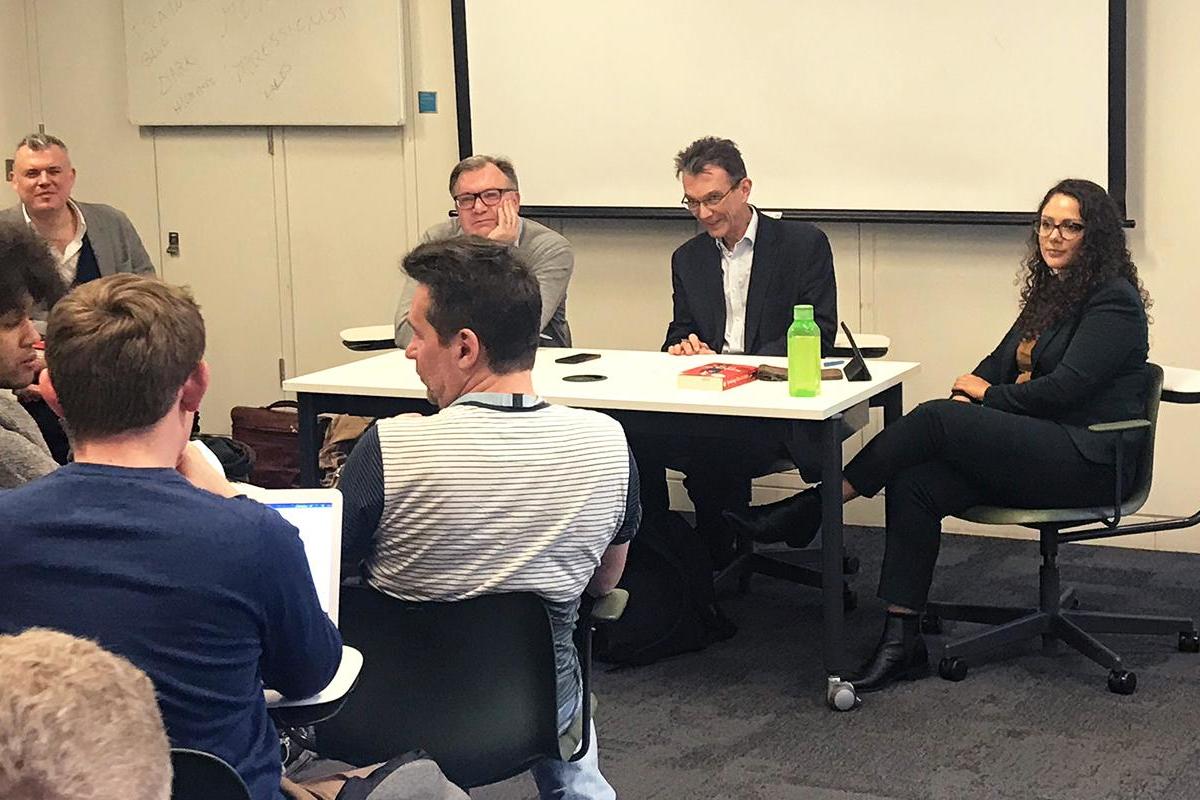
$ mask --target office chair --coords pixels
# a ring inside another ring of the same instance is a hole
[[[1029,509],[975,506],[958,515],[961,519],[986,524],[1015,524],[1039,530],[1041,555],[1039,606],[1019,608],[934,602],[927,604],[923,625],[926,632],[938,633],[942,619],[976,622],[992,626],[989,630],[945,643],[938,673],[947,680],[960,681],[966,677],[969,659],[995,649],[1041,635],[1044,647],[1051,650],[1060,640],[1109,670],[1108,687],[1113,693],[1130,694],[1136,690],[1136,674],[1126,669],[1120,656],[1096,639],[1092,633],[1151,634],[1177,634],[1180,651],[1200,652],[1200,641],[1194,621],[1188,618],[1080,611],[1073,587],[1062,591],[1057,560],[1059,544],[1186,527],[1200,522],[1200,511],[1191,517],[1137,525],[1120,525],[1122,519],[1141,509],[1151,489],[1155,438],[1160,397],[1168,395],[1163,390],[1163,370],[1155,364],[1146,364],[1145,418],[1093,425],[1090,430],[1116,435],[1116,481],[1113,504],[1106,507]],[[1132,487],[1122,486],[1121,477],[1125,432],[1139,429],[1146,431]],[[1064,530],[1097,523],[1101,526],[1075,531]]]
[[[345,586],[341,594],[340,627],[345,642],[363,651],[364,665],[357,688],[338,716],[317,726],[316,742],[320,755],[364,766],[419,748],[430,754],[451,781],[465,789],[501,781],[523,772],[541,758],[579,759],[588,750],[591,703],[586,701],[572,729],[560,737],[557,726],[556,671],[549,618],[542,600],[532,592],[486,595],[459,602],[406,603],[365,586]],[[585,698],[590,698],[590,640],[594,622],[618,618],[629,595],[621,589],[598,600],[590,620],[578,626],[576,639]]]
[[[796,550],[772,549],[760,552],[750,537],[740,533],[736,543],[737,553],[733,562],[715,577],[716,585],[722,586],[736,580],[739,594],[747,593],[753,576],[759,574],[814,588],[821,588],[822,582],[820,538],[805,548]],[[887,355],[890,344],[890,337],[880,334],[857,333],[856,341],[864,358],[881,358]],[[849,421],[846,429],[855,433],[867,424],[868,404],[845,411]],[[755,478],[793,471],[797,468],[793,459],[781,458]],[[838,331],[832,356],[847,358],[854,356],[847,336]],[[847,580],[843,580],[843,606],[846,612],[857,608],[858,596]],[[843,558],[843,575],[850,576],[857,574],[860,567],[859,558],[846,554]]]
[[[233,767],[217,756],[201,751],[183,748],[171,748],[171,762],[173,770],[171,800],[251,800],[250,791]]]

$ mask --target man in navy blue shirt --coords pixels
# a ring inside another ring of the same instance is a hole
[[[278,739],[263,702],[263,684],[295,698],[315,693],[330,681],[342,657],[340,635],[320,608],[298,532],[274,511],[242,496],[185,445],[210,376],[203,358],[205,335],[198,307],[185,291],[146,277],[123,274],[88,282],[58,303],[50,315],[47,338],[47,366],[39,384],[48,403],[66,419],[73,436],[75,462],[0,497],[0,633],[14,633],[37,625],[93,639],[142,668],[154,682],[171,744],[214,753],[235,766],[257,800],[282,798]]]

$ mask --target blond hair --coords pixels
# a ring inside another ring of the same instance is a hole
[[[104,277],[79,286],[55,305],[48,318],[46,356],[51,379],[70,430],[79,440],[110,436],[147,428],[162,419],[173,403],[180,388],[202,360],[205,346],[205,329],[199,308],[186,289],[172,286],[154,278],[122,273]]]
[[[170,750],[150,679],[130,662],[106,651],[93,642],[51,630],[34,628],[15,636],[0,636],[0,798],[28,800],[86,800],[121,797],[130,800],[168,800],[171,790]]]

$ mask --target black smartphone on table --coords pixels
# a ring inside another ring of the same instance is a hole
[[[585,353],[578,353],[562,357],[555,359],[555,363],[562,364],[567,364],[574,365],[600,358],[600,353]]]

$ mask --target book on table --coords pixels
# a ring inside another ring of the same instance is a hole
[[[680,373],[677,380],[677,388],[719,391],[735,387],[755,380],[757,368],[750,365],[726,363],[709,363],[686,370]]]

